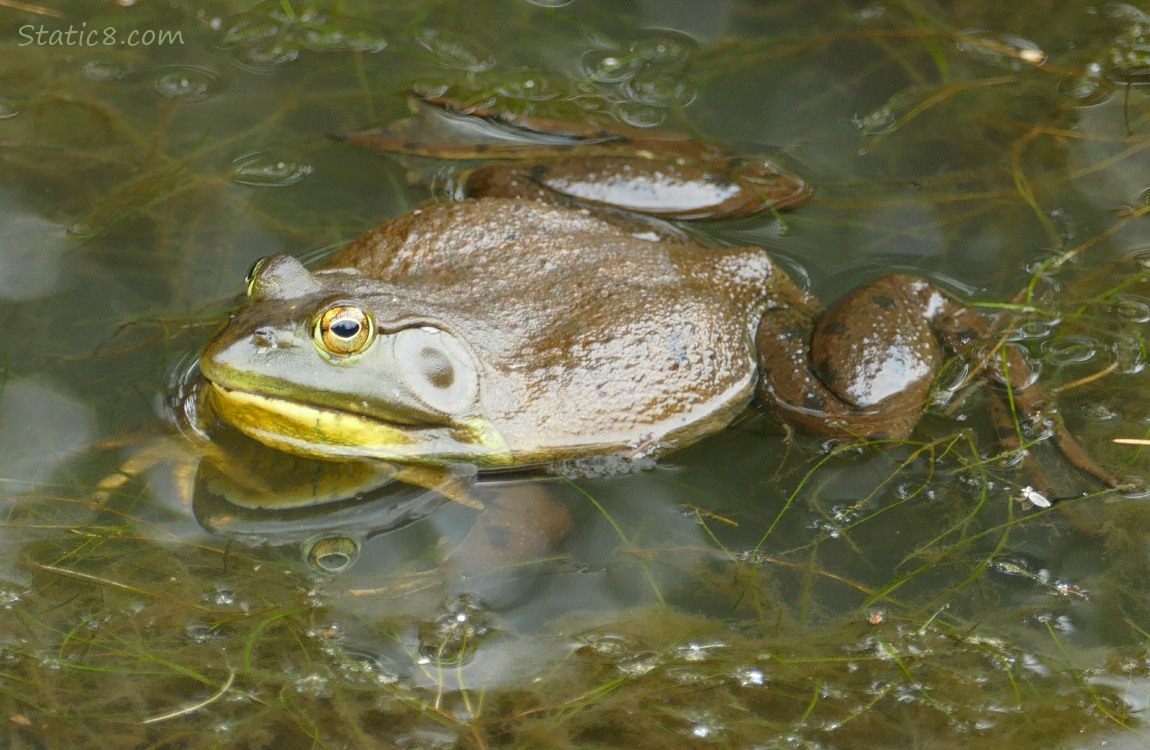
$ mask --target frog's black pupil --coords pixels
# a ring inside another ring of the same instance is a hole
[[[259,258],[250,265],[245,276],[245,283],[249,285],[251,284],[263,263],[265,259],[263,258]]]
[[[330,327],[330,331],[337,336],[344,339],[350,339],[355,337],[360,331],[360,324],[354,320],[342,319],[334,322]]]

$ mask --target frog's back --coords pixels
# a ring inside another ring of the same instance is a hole
[[[516,200],[485,199],[429,206],[392,221],[360,238],[334,258],[329,267],[349,267],[442,309],[442,317],[468,342],[488,369],[481,384],[483,409],[515,453],[528,462],[607,452],[648,440],[671,448],[722,428],[751,398],[755,376],[753,336],[776,271],[767,255],[758,248],[713,248],[591,212]]]

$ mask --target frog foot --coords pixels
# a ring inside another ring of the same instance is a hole
[[[516,164],[489,164],[463,173],[458,180],[463,196],[518,198],[618,209],[669,220],[731,219],[796,208],[810,200],[813,191],[806,182],[773,166],[770,162],[739,155],[721,145],[700,141],[676,132],[646,129],[592,120],[582,123],[522,116],[464,104],[447,97],[412,90],[413,98],[427,107],[453,116],[481,120],[521,136],[515,140],[474,143],[428,140],[425,134],[434,130],[406,121],[363,132],[333,134],[336,139],[381,151],[447,160],[513,160]]]

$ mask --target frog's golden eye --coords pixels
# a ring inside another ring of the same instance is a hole
[[[245,281],[246,293],[249,298],[253,295],[254,287],[254,283],[260,270],[265,264],[267,257],[265,256],[254,261],[249,267],[245,276]]]
[[[317,318],[313,332],[313,338],[323,352],[335,357],[345,357],[359,353],[366,349],[374,337],[374,323],[365,309],[357,305],[346,303],[340,303],[330,307]]]

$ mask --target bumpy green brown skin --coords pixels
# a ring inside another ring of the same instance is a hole
[[[521,200],[485,199],[423,208],[368,232],[334,258],[328,268],[352,268],[377,281],[401,284],[406,294],[438,301],[485,364],[483,409],[522,463],[621,450],[648,438],[665,448],[690,443],[725,426],[750,401],[755,380],[754,327],[780,284],[785,295],[802,295],[758,248],[703,248],[691,241],[656,237],[642,224],[627,225],[584,210],[569,210]]]
[[[514,199],[485,199],[427,206],[393,220],[359,238],[313,274],[282,255],[268,261],[254,279],[252,298],[207,348],[200,362],[205,377],[215,384],[222,416],[250,435],[282,449],[317,457],[374,458],[428,465],[469,461],[478,466],[522,466],[590,456],[623,453],[642,446],[647,453],[667,452],[725,427],[751,401],[759,369],[753,335],[765,308],[812,304],[759,248],[704,248],[691,240],[611,216]],[[478,396],[457,414],[421,415],[411,407],[395,408],[387,402],[402,363],[372,363],[395,330],[414,325],[438,327],[464,343],[477,365]],[[316,313],[341,296],[369,308],[381,333],[361,357],[335,362],[316,351],[309,332]],[[354,412],[354,421],[313,429],[309,420],[226,406],[235,392],[266,394],[324,412]],[[354,445],[356,438],[332,433],[345,427],[357,433],[376,416],[406,445]]]

